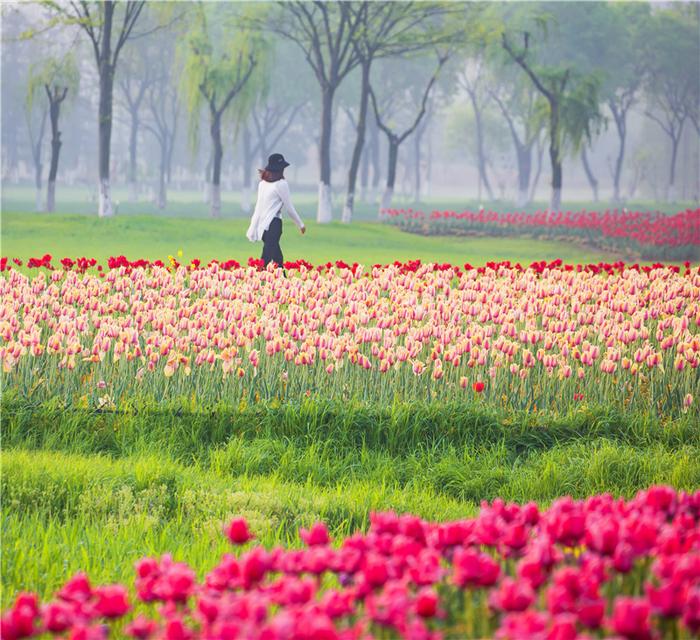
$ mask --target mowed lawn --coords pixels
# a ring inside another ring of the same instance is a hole
[[[242,218],[218,219],[127,215],[106,219],[83,215],[3,212],[0,253],[4,256],[24,259],[51,254],[55,262],[63,257],[93,257],[104,263],[108,257],[122,255],[132,260],[140,258],[164,260],[182,250],[182,262],[198,257],[201,261],[235,259],[241,261],[260,256],[262,243],[249,243],[245,235],[249,220]],[[493,260],[509,260],[527,265],[533,261],[560,258],[571,263],[594,262],[615,259],[615,256],[564,242],[544,241],[523,238],[453,237],[423,237],[402,232],[388,225],[372,222],[354,222],[348,226],[337,222],[321,226],[307,216],[307,233],[303,237],[290,220],[285,223],[282,246],[286,260],[304,259],[316,263],[339,260],[369,264],[419,259],[425,262],[448,262],[461,265],[467,262],[477,265]]]

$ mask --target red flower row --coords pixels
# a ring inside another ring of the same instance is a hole
[[[429,214],[414,209],[390,209],[382,211],[390,221],[409,230],[427,233],[470,232],[490,232],[496,235],[528,233],[551,236],[569,235],[591,241],[606,241],[614,246],[632,246],[661,249],[691,248],[700,246],[700,209],[687,209],[671,216],[659,211],[648,212],[612,209],[601,212],[590,211],[538,211],[532,214],[521,212],[501,213],[490,210],[468,211],[433,211]]]
[[[623,261],[582,264],[568,264],[559,259],[535,261],[525,266],[518,262],[514,263],[510,260],[486,262],[483,266],[474,266],[466,262],[462,267],[448,263],[423,263],[420,259],[403,262],[397,260],[390,264],[371,264],[371,270],[397,267],[401,273],[415,273],[420,269],[428,272],[453,270],[457,278],[464,272],[475,270],[484,274],[487,270],[496,271],[503,268],[521,272],[529,269],[537,273],[555,269],[570,272],[605,273],[612,274],[632,270],[647,273],[657,269],[669,269],[676,273],[681,273],[681,266],[656,262],[650,265],[628,264]],[[209,268],[216,264],[219,269],[228,271],[239,269],[243,266],[239,261],[232,259],[223,261],[213,260],[204,265],[200,260],[195,258],[188,264],[184,264],[172,258],[166,262],[159,260],[138,259],[131,261],[122,255],[108,258],[106,267],[110,270],[123,268],[129,271],[136,269],[149,269],[155,267],[174,269],[184,266],[190,270]],[[333,269],[345,269],[351,271],[354,276],[360,274],[368,276],[362,265],[356,262],[349,264],[341,260],[314,265],[305,260],[284,261],[284,269],[293,271],[314,269],[322,273]],[[104,275],[104,267],[93,258],[80,257],[75,259],[66,257],[59,260],[63,270],[84,273],[94,267],[100,275]],[[26,263],[26,268],[55,270],[52,255],[46,254],[40,258],[30,258]],[[249,258],[246,265],[259,270],[265,269],[262,259]],[[11,268],[10,259],[3,257],[0,261],[0,273]],[[685,275],[689,275],[692,269],[690,261],[683,261],[683,268]],[[24,262],[18,258],[12,258],[11,262],[18,267],[24,266]]]
[[[687,637],[700,632],[700,492],[691,495],[658,485],[627,501],[602,494],[579,502],[564,496],[542,512],[533,502],[522,506],[497,501],[483,505],[478,517],[440,524],[390,512],[371,515],[371,529],[365,534],[357,533],[332,546],[328,530],[321,522],[299,533],[306,549],[253,547],[238,555],[226,554],[199,584],[194,569],[166,555],[159,559],[144,558],[136,563],[135,596],[140,603],[161,603],[156,617],[140,615],[124,627],[124,633],[133,638],[248,638],[252,640],[366,639],[381,629],[412,640],[436,640],[443,637],[493,637],[505,640],[578,640],[610,634],[625,640],[652,640],[662,637]],[[103,622],[123,618],[132,608],[129,591],[122,584],[94,587],[83,573],[66,582],[54,599],[42,606],[35,594],[22,593],[2,618],[2,638],[12,640],[47,632],[77,639],[106,638],[109,629]],[[233,545],[244,546],[254,538],[245,520],[237,517],[224,530]]]

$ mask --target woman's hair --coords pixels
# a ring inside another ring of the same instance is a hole
[[[278,172],[265,170],[266,169],[259,169],[258,172],[262,181],[270,182],[274,182],[280,180],[284,178],[284,174],[283,170]]]

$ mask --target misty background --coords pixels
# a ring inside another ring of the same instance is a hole
[[[80,3],[59,2],[55,5],[36,3],[2,3],[2,208],[6,211],[56,211],[109,215],[133,212],[178,215],[244,216],[251,211],[258,170],[271,152],[281,152],[292,163],[286,172],[294,194],[308,197],[307,215],[329,220],[377,219],[381,207],[425,208],[483,206],[503,211],[556,205],[551,145],[556,144],[562,172],[561,207],[675,203],[680,207],[698,202],[700,191],[700,4],[690,3],[296,3],[83,3],[93,11],[78,24]],[[104,166],[104,84],[98,53],[105,45],[105,10],[111,4],[111,114],[108,167]]]

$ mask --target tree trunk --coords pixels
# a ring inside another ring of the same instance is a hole
[[[593,173],[589,164],[587,156],[587,151],[584,145],[581,152],[581,158],[584,169],[588,180],[593,192],[593,196],[594,202],[598,202],[599,197],[598,190],[598,182]]]
[[[223,154],[223,149],[221,139],[221,114],[214,112],[212,115],[211,128],[210,126],[213,148],[213,163],[211,189],[210,214],[212,218],[219,218],[221,214],[221,202],[220,187],[221,165]]]
[[[398,154],[399,144],[396,137],[389,139],[388,163],[387,170],[387,180],[385,190],[382,196],[379,213],[381,219],[384,210],[391,208],[392,200],[394,191],[397,167],[398,159]]]
[[[61,146],[61,134],[58,128],[58,123],[62,98],[56,93],[55,97],[50,95],[50,90],[46,89],[49,95],[50,103],[49,113],[52,133],[51,146],[51,161],[48,182],[46,209],[49,213],[55,211],[55,184],[56,180]]]
[[[620,185],[623,162],[626,149],[626,111],[619,111],[611,101],[610,108],[613,114],[620,142],[613,178],[613,190],[614,188],[613,198],[614,202],[621,202]]]
[[[421,192],[421,144],[424,131],[424,127],[420,127],[415,133],[414,142],[414,185],[415,201],[416,203],[420,202]]]
[[[544,144],[540,142],[538,135],[537,148],[537,168],[532,183],[530,190],[529,201],[533,201],[535,198],[536,192],[541,175],[543,150]]]
[[[361,89],[359,113],[358,117],[356,138],[348,174],[348,180],[346,198],[341,220],[346,224],[351,222],[354,210],[354,201],[357,176],[365,138],[366,125],[370,86],[369,82],[370,72],[370,62],[366,61],[362,64],[361,75]]]
[[[139,122],[137,109],[131,110],[131,120],[129,146],[129,165],[128,172],[129,194],[129,201],[133,203],[138,201],[137,184],[137,165],[136,161],[137,155],[137,146]]]
[[[99,77],[100,81],[98,119],[98,129],[99,133],[98,144],[99,170],[98,201],[98,217],[112,217],[114,213],[111,197],[110,178],[110,156],[112,121],[113,91],[114,70],[111,61],[111,42],[113,13],[115,7],[114,2],[104,2],[103,23],[101,31],[103,39],[99,63]]]
[[[484,148],[483,129],[481,119],[481,111],[478,105],[475,91],[469,91],[469,95],[471,100],[475,116],[477,151],[477,160],[480,179],[483,183],[487,191],[488,196],[490,200],[494,199],[493,193],[487,174]]]
[[[360,200],[363,202],[367,202],[367,195],[369,176],[370,147],[367,147],[361,157],[360,172]]]
[[[55,181],[48,180],[47,191],[46,211],[51,212],[55,211]]]
[[[370,134],[369,158],[372,166],[372,175],[370,199],[374,199],[378,191],[381,178],[380,147],[380,142],[379,129],[376,120],[373,116],[370,120],[370,124],[369,128]]]
[[[528,200],[530,181],[532,162],[532,144],[525,144],[517,143],[516,149],[518,168],[518,188],[517,207],[523,207],[528,204]]]
[[[332,219],[331,176],[331,152],[332,110],[334,94],[334,88],[326,87],[322,91],[321,136],[320,134],[319,151],[320,179],[318,199],[317,222],[322,223],[329,223]]]
[[[683,127],[682,123],[676,136],[671,136],[672,148],[669,178],[669,184],[667,192],[667,202],[674,202],[676,199],[676,193],[675,180],[677,156],[681,132]]]
[[[558,101],[550,101],[550,144],[549,151],[552,173],[552,190],[550,204],[550,211],[559,212],[561,205],[561,195],[563,175],[559,141],[559,106]]]

